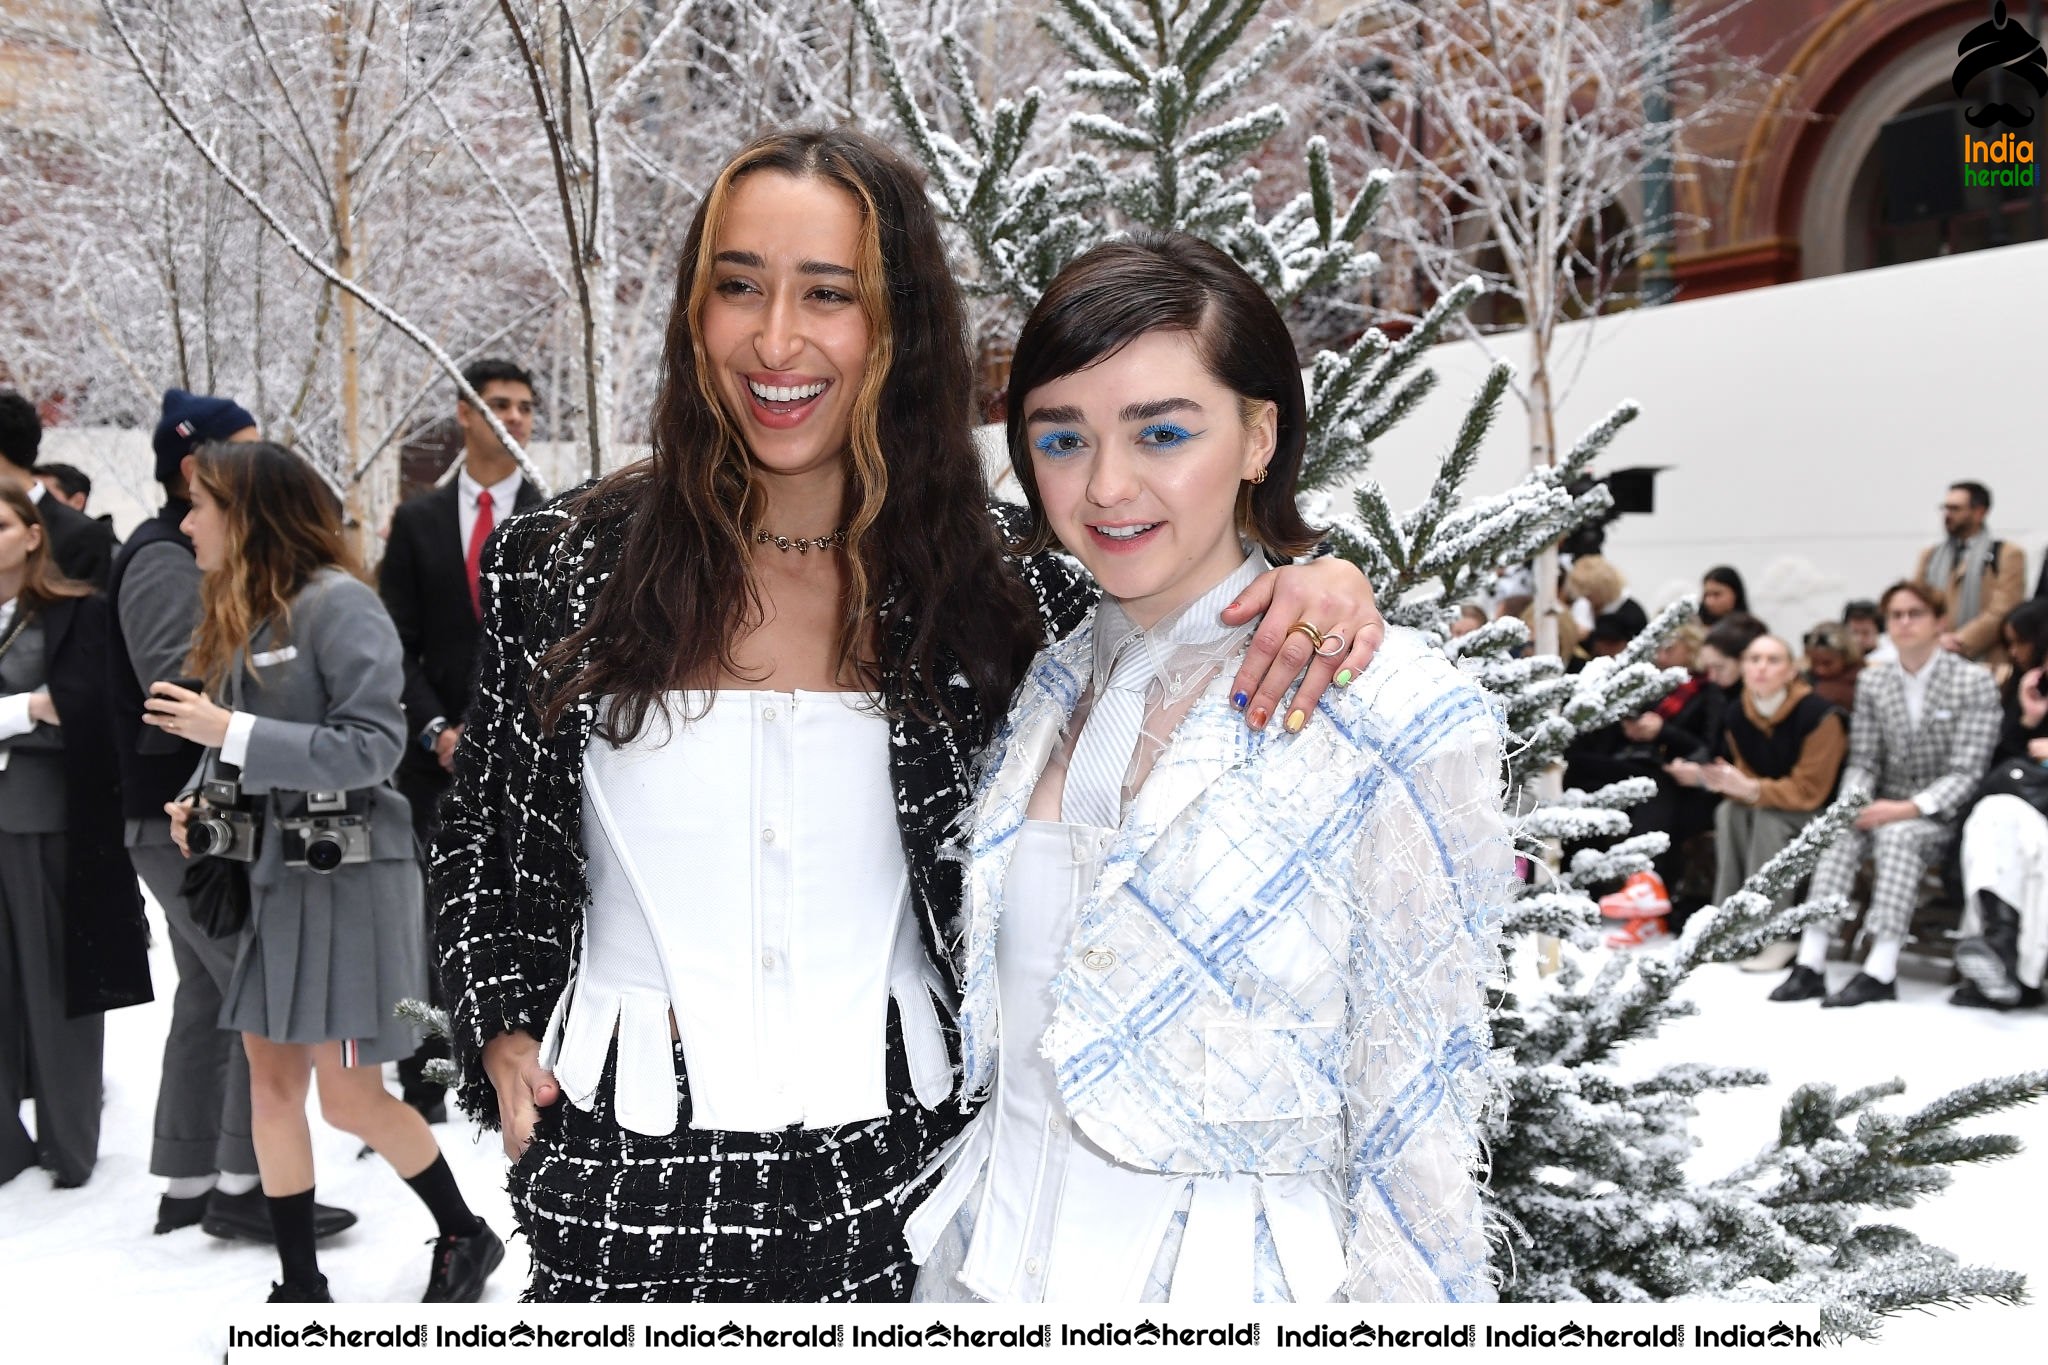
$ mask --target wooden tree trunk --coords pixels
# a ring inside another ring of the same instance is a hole
[[[338,292],[340,338],[338,355],[341,396],[340,452],[348,518],[361,551],[370,549],[377,537],[366,502],[369,482],[357,477],[361,456],[360,366],[358,304],[354,295],[345,289]],[[334,196],[335,273],[353,283],[357,269],[352,203],[352,151],[349,69],[349,22],[345,0],[335,0],[327,16],[332,62],[332,94],[334,113]]]

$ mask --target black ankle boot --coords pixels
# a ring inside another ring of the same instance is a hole
[[[2022,989],[2017,977],[2018,943],[2020,928],[2018,911],[1989,889],[1977,892],[1981,926],[1980,936],[1959,941],[1954,948],[1955,965],[1983,997],[1997,1005],[2009,1007],[2019,1003]]]

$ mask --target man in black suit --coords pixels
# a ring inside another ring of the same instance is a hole
[[[34,405],[14,389],[0,389],[0,481],[23,488],[34,502],[48,534],[53,558],[65,576],[106,588],[117,542],[110,526],[76,510],[51,495],[34,474],[42,433],[42,423]]]
[[[455,411],[464,439],[463,463],[456,477],[400,506],[394,514],[380,574],[380,592],[399,633],[405,655],[404,708],[412,741],[396,775],[399,788],[410,802],[421,853],[432,845],[439,800],[449,786],[454,753],[467,707],[480,632],[477,575],[484,545],[499,523],[540,503],[540,493],[522,477],[518,464],[477,409],[459,398]],[[533,428],[534,386],[527,372],[508,360],[482,359],[465,368],[463,376],[516,442],[525,445]],[[406,1100],[431,1117],[445,1110],[440,1088],[426,1083],[419,1070],[427,1055],[445,1055],[445,1041],[433,1040],[399,1068]]]

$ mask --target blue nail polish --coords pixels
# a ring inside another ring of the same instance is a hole
[[[1233,706],[1237,709],[1242,710],[1248,705],[1249,695],[1241,690],[1232,694],[1231,701]]]

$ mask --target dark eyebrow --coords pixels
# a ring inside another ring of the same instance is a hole
[[[822,276],[852,278],[856,272],[851,268],[827,262],[805,261],[798,266],[798,273],[808,276]],[[715,254],[715,263],[735,265],[743,268],[759,270],[766,268],[764,259],[756,253],[744,251],[725,251]]]
[[[1084,415],[1078,406],[1068,406],[1044,407],[1033,410],[1027,415],[1026,424],[1030,425],[1042,422],[1055,423],[1069,423],[1082,421]]]
[[[1200,404],[1191,399],[1180,397],[1175,397],[1128,405],[1121,409],[1119,416],[1121,421],[1128,423],[1149,420],[1177,412],[1191,412],[1199,414],[1205,411]]]

